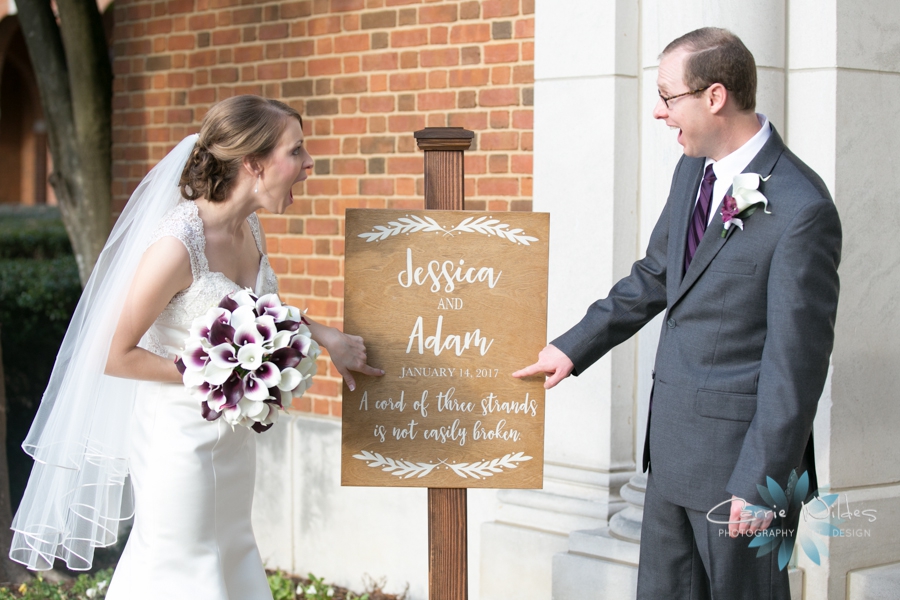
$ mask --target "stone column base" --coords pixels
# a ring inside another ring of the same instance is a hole
[[[552,600],[634,600],[636,596],[640,544],[613,537],[608,528],[593,530],[574,531],[569,535],[568,551],[553,556]],[[790,568],[789,575],[792,600],[803,600],[803,573],[802,569]]]

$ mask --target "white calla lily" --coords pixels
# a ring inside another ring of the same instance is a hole
[[[741,173],[734,176],[732,186],[732,194],[737,204],[738,211],[741,212],[751,206],[758,204],[762,204],[766,213],[770,214],[767,208],[767,199],[758,189],[761,181],[767,181],[768,177],[764,178],[755,173]]]
[[[233,311],[231,318],[231,324],[236,330],[244,325],[255,322],[256,314],[252,305],[242,305]]]
[[[213,347],[208,350],[208,354],[210,358],[208,365],[212,364],[220,368],[234,368],[239,362],[235,354],[234,348],[230,343],[225,342]]]
[[[241,408],[238,406],[224,408],[222,411],[222,418],[233,427],[237,425],[240,425],[244,417]]]
[[[261,345],[251,343],[243,346],[239,350],[237,354],[237,359],[239,362],[241,367],[249,371],[254,371],[262,364],[262,360],[265,352]]]
[[[287,330],[283,330],[276,333],[273,339],[273,344],[272,349],[275,350],[285,347],[289,345],[292,337],[292,332]]]
[[[281,379],[277,387],[283,391],[291,391],[302,381],[303,377],[297,369],[293,368],[286,368],[281,371]]]
[[[229,377],[233,371],[234,366],[221,367],[211,361],[207,365],[202,374],[204,380],[212,385],[222,385]]]
[[[245,306],[249,306],[254,307],[256,302],[253,297],[249,288],[243,288],[231,296],[234,301],[241,307]]]
[[[259,421],[261,417],[267,416],[268,410],[268,405],[263,402],[259,402],[244,398],[239,402],[238,406],[244,416],[254,420],[255,421]]]
[[[196,371],[196,370],[187,369],[182,376],[182,379],[185,386],[190,387],[194,387],[199,386],[206,382],[205,374],[205,370]]]
[[[255,322],[256,321],[249,321],[236,328],[234,339],[235,344],[239,346],[243,346],[251,344],[261,345],[264,341],[264,337],[259,331]]]

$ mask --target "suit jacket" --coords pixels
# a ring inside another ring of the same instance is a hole
[[[735,494],[753,504],[764,504],[755,487],[771,477],[784,488],[793,468],[810,471],[812,491],[816,488],[811,432],[817,405],[828,372],[839,290],[838,269],[841,245],[841,227],[836,208],[822,180],[784,145],[774,128],[770,138],[744,171],[770,178],[759,186],[769,202],[770,215],[760,209],[744,220],[743,230],[733,226],[722,236],[721,206],[714,216],[686,273],[684,267],[687,231],[704,168],[704,159],[683,156],[675,170],[668,200],[651,235],[646,256],[634,264],[631,273],[616,284],[608,297],[593,304],[579,323],[552,343],[573,360],[576,375],[633,334],[662,310],[665,314],[656,359],[643,469],[650,468],[661,492],[672,502],[704,512]]]

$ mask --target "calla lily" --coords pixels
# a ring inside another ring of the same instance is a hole
[[[266,401],[280,408],[291,405],[292,395],[289,391],[282,391],[277,386],[269,388],[270,399]]]
[[[257,315],[252,305],[243,305],[236,309],[232,314],[230,323],[236,330],[247,324],[250,324],[254,322],[257,316]]]
[[[743,230],[743,220],[737,217],[750,207],[760,204],[764,205],[763,209],[766,214],[771,214],[767,207],[768,202],[766,197],[758,190],[760,183],[769,180],[755,173],[741,173],[734,176],[732,184],[732,195],[724,197],[722,214],[724,231],[723,235],[733,224]]]
[[[233,342],[235,330],[232,326],[219,321],[215,321],[210,328],[209,341],[213,346],[217,346],[221,344]]]
[[[227,296],[223,297],[218,306],[232,312],[238,308],[238,303],[233,299],[229,296],[225,295]]]
[[[261,364],[259,368],[257,368],[254,374],[266,387],[272,387],[277,385],[281,378],[280,371],[270,360]]]
[[[297,351],[304,357],[308,356],[312,346],[315,342],[307,335],[297,334],[295,333],[291,339],[290,347]]]
[[[228,401],[223,389],[217,385],[210,393],[207,398],[206,402],[212,411],[221,412],[223,408],[227,405]]]
[[[222,385],[231,375],[233,371],[233,366],[221,367],[210,361],[202,373],[203,379],[212,385]]]
[[[283,391],[292,391],[302,380],[302,376],[300,372],[293,368],[281,369],[281,379],[277,387]]]
[[[248,305],[255,308],[255,306],[257,299],[251,292],[248,287],[240,290],[232,295],[232,299],[240,306],[246,306]]]
[[[258,331],[263,338],[263,343],[270,343],[278,333],[274,318],[270,315],[263,315],[255,319],[256,326]]]
[[[249,371],[254,371],[261,365],[264,354],[264,350],[260,344],[251,343],[241,347],[238,352],[237,357],[241,367]]]
[[[243,380],[235,373],[233,371],[226,381],[222,385],[222,390],[226,398],[226,402],[225,406],[230,407],[235,407],[244,396],[244,387]]]
[[[304,360],[296,369],[301,377],[301,381],[291,390],[294,397],[299,397],[311,387],[313,382],[313,377],[317,371],[317,366],[314,360]]]
[[[181,357],[187,370],[203,370],[210,359],[206,350],[200,343],[194,342],[187,345]]]
[[[256,309],[259,315],[268,315],[273,317],[276,323],[282,321],[287,317],[288,309],[282,303],[276,294],[267,294],[262,296],[257,300]]]
[[[185,370],[182,376],[182,379],[185,386],[190,387],[194,387],[206,383],[205,371]]]
[[[210,334],[210,330],[215,322],[219,322],[226,325],[229,324],[231,317],[231,311],[221,307],[212,307],[200,318],[195,320],[192,324],[190,330],[190,338],[208,338]]]
[[[275,350],[286,347],[291,343],[292,332],[288,331],[278,331],[274,337],[272,346]]]
[[[239,404],[242,415],[255,421],[260,420],[268,415],[268,407],[267,403],[254,401],[244,398]]]
[[[276,326],[279,331],[287,330],[292,332],[297,330],[302,324],[300,321],[286,319],[280,322],[276,322]]]
[[[269,394],[267,386],[257,377],[255,373],[251,372],[246,375],[243,379],[244,389],[244,397],[251,401],[260,402],[268,398]]]
[[[274,351],[270,356],[270,361],[280,370],[297,366],[303,357],[295,348],[289,347],[285,347]]]
[[[237,425],[240,425],[244,417],[241,410],[237,405],[233,407],[228,407],[224,408],[221,414],[224,419],[228,423],[233,427]]]
[[[221,413],[217,411],[211,409],[205,400],[201,405],[201,413],[202,417],[208,421],[214,421],[219,418]]]
[[[209,359],[209,363],[221,368],[233,368],[239,364],[239,360],[235,353],[234,346],[230,343],[221,343],[208,350]]]
[[[257,324],[253,321],[249,321],[238,327],[235,332],[234,343],[240,346],[251,344],[261,345],[264,341],[264,336],[258,331]]]

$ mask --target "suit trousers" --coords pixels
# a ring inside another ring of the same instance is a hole
[[[733,538],[727,535],[728,525],[709,522],[705,512],[689,509],[671,502],[660,493],[651,471],[648,476],[641,533],[637,600],[791,600],[787,570],[778,569],[777,550],[761,557],[756,557],[757,548],[749,548],[751,538],[744,536]],[[713,518],[718,521],[727,521],[729,504],[719,508]]]

